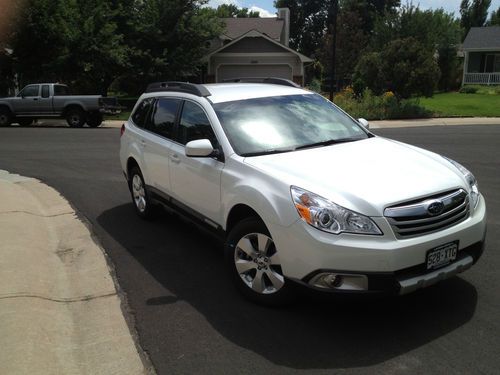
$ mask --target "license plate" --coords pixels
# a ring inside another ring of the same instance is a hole
[[[426,259],[427,269],[435,269],[446,265],[452,262],[456,259],[458,251],[459,242],[455,240],[454,242],[448,243],[435,248],[428,251]]]

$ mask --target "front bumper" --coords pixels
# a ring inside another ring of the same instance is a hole
[[[406,239],[397,239],[385,218],[381,217],[374,219],[383,232],[383,236],[369,236],[345,234],[334,235],[317,230],[301,220],[286,228],[273,226],[269,227],[279,253],[283,271],[287,278],[305,285],[311,286],[310,281],[321,272],[328,272],[341,275],[355,275],[351,278],[355,284],[364,286],[354,292],[387,292],[404,294],[429,285],[464,271],[477,261],[483,252],[486,229],[486,210],[484,198],[481,196],[477,207],[466,220],[452,227],[434,233]],[[425,264],[427,251],[453,241],[459,241],[459,248],[457,259],[452,263],[440,269],[428,271]],[[356,281],[356,275],[365,275],[367,282]],[[343,291],[334,288],[333,291]]]

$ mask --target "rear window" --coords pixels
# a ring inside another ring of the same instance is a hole
[[[135,111],[132,116],[132,120],[134,124],[143,129],[146,125],[148,120],[148,116],[153,103],[154,103],[154,98],[148,98],[144,100],[137,106],[137,107]]]

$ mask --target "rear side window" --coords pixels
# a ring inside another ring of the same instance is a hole
[[[42,88],[42,92],[41,94],[42,98],[49,98],[49,85],[43,85]]]
[[[167,138],[171,139],[173,138],[175,123],[179,107],[181,100],[176,99],[159,98],[157,103],[153,110],[152,119],[148,129],[155,133]]]
[[[149,113],[152,106],[154,102],[154,98],[147,98],[140,103],[132,116],[132,120],[138,127],[143,128],[145,127],[147,122]]]
[[[70,95],[70,93],[68,87],[63,85],[55,85],[54,88],[54,96],[63,96]]]
[[[179,125],[178,137],[178,141],[184,145],[193,140],[206,139],[210,140],[214,148],[218,147],[218,143],[215,134],[203,109],[198,105],[187,100],[184,105]]]

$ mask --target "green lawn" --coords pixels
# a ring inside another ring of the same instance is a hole
[[[441,117],[500,117],[500,94],[486,93],[466,94],[455,92],[449,93],[442,93],[436,94],[431,98],[420,98],[420,105],[433,112],[434,116]]]

